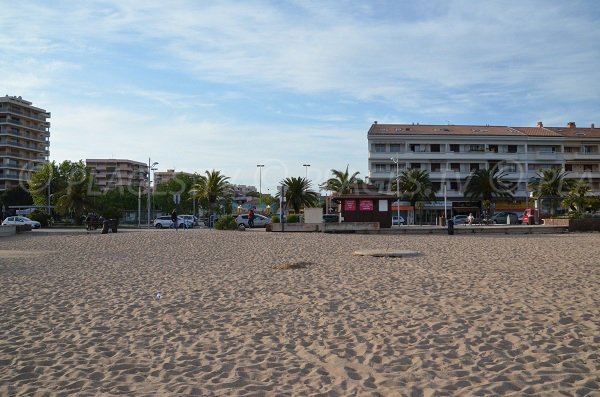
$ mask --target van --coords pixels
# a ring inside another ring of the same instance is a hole
[[[523,217],[522,224],[527,225],[532,225],[539,224],[540,219],[539,218],[539,212],[537,209],[531,208],[526,208],[523,214]]]

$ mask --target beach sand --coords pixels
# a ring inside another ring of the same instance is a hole
[[[166,230],[101,235],[41,236],[33,233],[0,239],[0,396],[106,395],[303,396],[379,396],[600,395],[600,234],[530,235],[334,235],[195,230],[180,231]],[[405,258],[365,257],[351,255],[357,249],[385,249],[419,250],[420,256]]]

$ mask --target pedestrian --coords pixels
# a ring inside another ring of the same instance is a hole
[[[254,213],[253,209],[250,209],[248,213],[248,224],[250,228],[253,228],[254,226]]]
[[[472,213],[469,213],[468,217],[467,218],[468,224],[471,225],[473,224],[474,220],[474,215],[473,217]]]
[[[178,230],[178,221],[177,223],[178,218],[177,214],[176,209],[173,209],[171,213],[172,226],[177,230]]]

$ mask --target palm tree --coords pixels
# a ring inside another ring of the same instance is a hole
[[[356,176],[360,173],[358,172],[353,173],[351,176],[349,173],[349,165],[347,165],[346,171],[341,171],[333,169],[331,171],[334,177],[329,179],[319,186],[323,189],[334,192],[338,194],[347,194],[351,193],[353,184],[362,183],[361,179]]]
[[[590,184],[582,179],[571,184],[570,189],[566,197],[560,205],[568,209],[570,207],[579,213],[583,213],[585,209],[585,203],[587,194],[592,192]]]
[[[291,177],[285,179],[280,182],[282,185],[287,187],[287,191],[285,195],[286,199],[286,205],[293,208],[296,213],[298,214],[302,206],[314,206],[319,204],[319,195],[315,192],[311,190],[311,184],[308,179],[300,177]]]
[[[495,198],[511,198],[510,185],[505,179],[506,173],[501,171],[497,168],[491,169],[481,169],[473,171],[468,179],[464,194],[474,200],[481,200],[484,204],[484,209],[489,214],[491,204]]]
[[[229,177],[224,176],[217,170],[209,171],[205,171],[205,175],[198,176],[196,183],[191,190],[193,192],[194,198],[208,201],[209,213],[209,217],[214,211],[218,200],[226,198],[229,196],[231,188],[228,181]]]
[[[554,204],[556,199],[562,197],[564,191],[569,189],[571,183],[565,180],[567,173],[559,168],[543,169],[538,174],[536,178],[533,178],[529,185],[530,190],[534,193],[534,198],[541,200],[545,198],[550,198],[550,213],[553,217],[556,209]]]
[[[404,171],[399,175],[397,188],[396,181],[392,183],[391,189],[394,191],[399,191],[403,199],[410,200],[411,206],[415,206],[417,202],[430,202],[436,200],[435,192],[436,192],[430,179],[427,171],[419,169],[409,169]],[[422,205],[420,205],[419,210],[421,221],[422,223]]]

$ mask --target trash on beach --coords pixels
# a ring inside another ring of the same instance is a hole
[[[315,264],[311,262],[301,261],[300,262],[286,263],[280,264],[273,267],[274,269],[283,270],[288,270],[301,269],[306,268]]]
[[[156,292],[155,297],[156,300],[160,300],[162,298],[163,294],[160,292]]]

